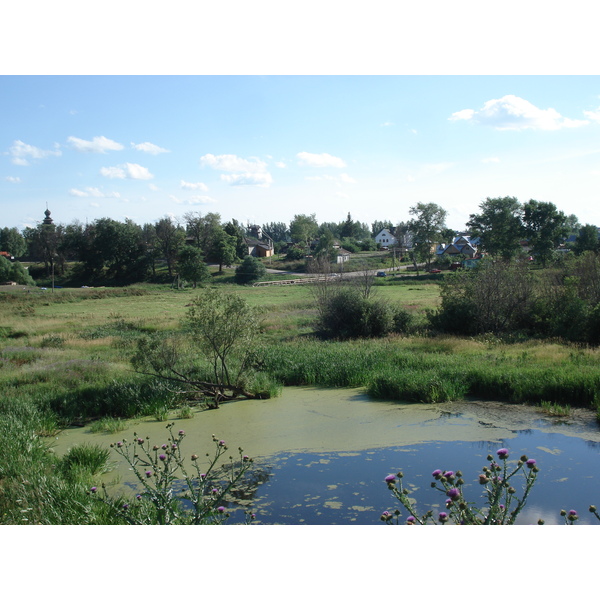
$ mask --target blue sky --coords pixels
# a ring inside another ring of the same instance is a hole
[[[179,219],[185,212],[218,212],[224,222],[232,218],[242,222],[290,221],[295,214],[316,214],[318,221],[343,221],[349,211],[360,222],[408,220],[410,207],[419,202],[435,202],[448,210],[448,225],[459,230],[486,197],[506,196],[552,202],[567,214],[575,214],[582,223],[600,224],[600,76],[361,76],[256,76],[212,75],[186,76],[4,76],[0,77],[0,179],[1,225],[22,228],[40,222],[47,203],[56,222],[89,221],[102,217],[151,223],[168,214]]]

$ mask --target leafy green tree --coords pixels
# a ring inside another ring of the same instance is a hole
[[[242,297],[232,294],[225,294],[217,290],[207,290],[192,302],[185,320],[186,328],[190,333],[198,349],[210,360],[219,393],[224,396],[228,389],[233,396],[243,394],[243,377],[251,367],[251,358],[255,342],[260,330],[260,319],[256,309],[249,306]]]
[[[290,236],[288,226],[286,223],[280,222],[273,222],[266,224],[262,225],[263,232],[267,234],[275,243],[282,242],[286,242],[290,241]]]
[[[383,221],[375,220],[371,225],[371,234],[373,238],[378,234],[384,229],[391,230],[393,227],[392,222],[388,220],[387,221]]]
[[[180,252],[178,258],[179,274],[183,279],[192,283],[194,288],[200,283],[210,280],[211,276],[208,268],[204,260],[201,250],[193,246],[186,245]]]
[[[594,225],[587,224],[579,229],[579,233],[574,243],[574,252],[578,255],[580,255],[587,251],[598,252],[600,245],[598,228]]]
[[[241,264],[236,268],[235,277],[235,282],[238,284],[249,284],[258,281],[264,277],[266,272],[266,268],[260,260],[252,256],[247,256]]]
[[[290,224],[290,234],[293,242],[303,244],[304,246],[308,246],[311,240],[316,239],[319,229],[315,213],[309,216],[301,214],[302,215],[295,215],[294,218]]]
[[[166,261],[169,277],[173,277],[176,264],[177,258],[185,243],[185,232],[183,228],[177,224],[169,217],[164,217],[157,222],[155,226],[156,234],[156,246],[159,251],[162,258]]]
[[[562,211],[558,211],[554,204],[547,202],[541,202],[534,200],[529,200],[523,207],[523,221],[526,237],[544,267],[552,257],[553,252],[568,235],[567,219]]]
[[[414,237],[415,252],[417,259],[427,263],[427,269],[431,264],[432,259],[434,255],[436,244],[440,242],[442,238],[442,233],[446,228],[445,220],[448,212],[440,206],[434,203],[420,203],[410,208],[409,213],[415,217],[409,223],[409,229]]]
[[[248,249],[245,240],[245,229],[240,225],[236,219],[231,219],[223,228],[226,234],[235,239],[235,247],[236,257],[239,259],[243,259],[248,253]]]
[[[21,263],[17,261],[12,262],[3,256],[0,256],[0,282],[14,281],[20,285],[35,285],[35,283]]]
[[[520,241],[525,234],[521,218],[522,207],[517,198],[511,197],[488,198],[479,205],[481,212],[477,214],[471,214],[467,225],[474,235],[480,236],[483,249],[492,256],[497,256],[507,259],[515,255],[520,249]]]
[[[23,231],[23,236],[27,244],[27,254],[34,260],[44,263],[48,277],[55,268],[62,273],[64,269],[64,257],[60,250],[64,232],[63,225],[43,224],[43,223],[34,228],[28,228]]]
[[[208,213],[204,216],[200,213],[189,212],[184,215],[185,228],[187,236],[191,238],[195,246],[201,249],[207,261],[217,261],[218,247],[222,230],[221,219],[219,213]]]
[[[236,245],[236,238],[227,234],[221,227],[216,233],[213,243],[214,245],[211,252],[211,258],[217,262],[219,266],[219,272],[222,272],[223,266],[230,266],[234,264],[237,258]]]
[[[13,257],[18,258],[24,255],[27,250],[27,245],[23,236],[16,227],[11,228],[5,227],[0,230],[0,250],[8,253]]]
[[[325,260],[331,261],[335,260],[334,237],[333,233],[329,230],[325,230],[319,237],[319,241],[315,250],[314,255],[318,257],[323,257],[327,259]]]

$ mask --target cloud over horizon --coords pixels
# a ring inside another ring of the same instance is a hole
[[[146,180],[151,179],[154,177],[147,168],[138,164],[130,163],[125,163],[121,165],[110,167],[102,167],[100,170],[100,174],[111,179],[125,179]]]
[[[154,155],[157,155],[163,153],[167,153],[171,151],[158,146],[154,144],[149,142],[145,142],[137,144],[132,142],[131,146],[137,150]]]
[[[58,149],[58,145],[56,143],[56,150],[43,150],[34,146],[25,143],[20,140],[15,140],[9,150],[9,153],[12,157],[11,162],[16,165],[23,166],[29,166],[30,164],[29,159],[40,159],[52,156],[61,156],[62,152]]]
[[[316,154],[307,152],[301,152],[297,154],[298,162],[299,166],[327,167],[343,168],[347,166],[344,160],[338,157],[333,156],[327,153]]]
[[[232,154],[220,155],[206,154],[199,159],[202,166],[208,166],[216,170],[225,171],[229,171],[229,174],[221,174],[220,179],[234,186],[251,185],[262,187],[269,187],[273,180],[267,169],[267,164],[263,161],[257,158],[245,159]]]
[[[449,119],[451,121],[471,121],[478,124],[490,126],[498,130],[521,130],[525,129],[542,130],[554,130],[577,127],[588,124],[587,120],[574,120],[561,116],[554,108],[541,109],[522,98],[512,95],[507,95],[501,98],[487,101],[480,110],[466,109],[453,113]]]
[[[109,150],[121,150],[125,147],[117,142],[109,139],[104,136],[99,136],[95,137],[91,140],[85,140],[70,135],[67,139],[73,149],[83,153],[105,153]]]

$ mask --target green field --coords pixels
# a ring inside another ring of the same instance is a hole
[[[144,415],[163,420],[185,412],[188,398],[156,378],[134,372],[130,360],[139,339],[150,335],[180,336],[181,322],[192,299],[204,290],[178,290],[165,286],[142,285],[126,288],[34,290],[6,289],[0,293],[0,383],[3,392],[0,407],[0,436],[10,442],[0,469],[0,523],[21,523],[23,501],[31,510],[27,522],[52,523],[111,522],[112,517],[98,508],[91,509],[87,492],[92,476],[84,467],[64,464],[47,450],[47,440],[65,426],[78,423],[98,431],[117,431],[124,420]],[[424,329],[412,335],[391,335],[386,338],[323,342],[313,335],[317,313],[310,285],[261,287],[239,286],[227,283],[227,274],[214,283],[225,292],[238,294],[262,312],[263,327],[254,344],[260,380],[282,385],[319,385],[332,387],[363,386],[371,396],[413,402],[440,402],[472,396],[539,405],[558,415],[575,405],[598,411],[600,396],[600,349],[547,341],[503,341],[490,335],[478,337],[431,336]],[[373,293],[382,300],[402,306],[423,322],[425,313],[439,305],[438,284],[423,278],[387,278],[373,287]]]

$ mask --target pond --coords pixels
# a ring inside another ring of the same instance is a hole
[[[253,457],[261,475],[251,505],[257,524],[381,524],[379,517],[383,511],[400,508],[383,481],[386,475],[403,470],[404,486],[410,488],[420,511],[442,509],[445,498],[430,487],[433,469],[461,470],[467,483],[463,488],[467,500],[482,503],[478,478],[487,456],[506,446],[515,462],[523,454],[536,459],[540,470],[536,484],[518,523],[535,524],[541,517],[548,524],[561,523],[560,509],[577,509],[581,524],[600,523],[587,511],[589,504],[600,504],[600,430],[591,411],[576,409],[569,418],[549,417],[535,408],[474,400],[434,405],[418,405],[368,399],[362,390],[303,388],[286,388],[281,397],[268,400],[239,401],[223,404],[219,410],[197,412],[193,419],[178,420],[174,429],[185,429],[185,451],[201,455],[210,450],[212,433],[234,449],[241,445],[245,453]],[[83,442],[109,444],[123,438],[132,439],[134,431],[156,443],[166,441],[165,423],[142,419],[120,434],[91,434],[88,428],[69,429],[55,439],[55,451],[62,454],[72,445]],[[106,477],[108,482],[118,477],[123,484],[132,484],[134,479],[123,460]],[[243,510],[231,505],[232,520],[237,523],[243,519]]]

